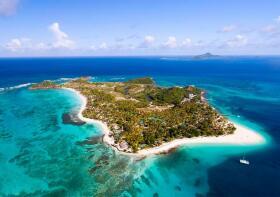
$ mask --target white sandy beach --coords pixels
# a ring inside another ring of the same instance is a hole
[[[227,135],[215,137],[216,136],[206,137],[199,137],[189,138],[177,139],[170,142],[163,143],[163,144],[157,147],[150,148],[141,150],[136,153],[124,153],[126,154],[138,156],[145,156],[163,153],[167,152],[171,149],[178,147],[182,145],[195,144],[221,144],[244,145],[255,145],[265,143],[265,138],[255,131],[241,125],[234,123],[236,129],[234,134]],[[104,135],[103,141],[110,145],[114,145],[114,139],[108,136],[111,132],[107,126],[101,121],[91,119],[83,117],[82,114],[83,110],[86,108],[87,98],[74,89],[68,88],[64,88],[71,91],[72,91],[78,95],[82,101],[82,105],[79,111],[78,116],[82,121],[93,124],[99,124],[102,128]]]
[[[261,135],[254,131],[250,129],[235,123],[232,123],[235,125],[236,129],[234,133],[234,134],[227,135],[215,137],[214,136],[210,137],[199,137],[189,138],[177,139],[170,142],[164,143],[161,145],[157,147],[146,149],[140,150],[137,154],[143,155],[156,154],[164,152],[168,152],[169,149],[175,148],[182,145],[195,144],[221,144],[250,145],[263,144],[265,140]]]
[[[70,88],[65,88],[63,89],[69,90],[75,93],[80,99],[82,104],[80,109],[78,113],[78,118],[81,120],[90,124],[97,124],[101,127],[104,134],[103,141],[108,144],[110,145],[114,144],[114,139],[109,137],[109,135],[111,132],[106,124],[101,121],[87,118],[85,117],[83,117],[82,113],[86,108],[87,100],[88,99],[84,96],[78,91],[74,89]]]

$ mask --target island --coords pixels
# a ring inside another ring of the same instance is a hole
[[[104,132],[104,141],[119,151],[125,153],[147,155],[167,151],[182,144],[198,142],[215,143],[255,143],[263,140],[259,135],[252,131],[239,125],[234,124],[217,112],[213,107],[209,105],[204,97],[205,91],[194,86],[178,87],[158,87],[152,78],[146,77],[133,79],[123,82],[93,82],[89,81],[89,77],[82,77],[62,84],[58,84],[50,81],[43,81],[42,83],[34,84],[29,89],[56,89],[61,88],[73,91],[79,95],[84,104],[78,116],[82,121],[102,124]]]
[[[205,59],[214,58],[221,57],[218,55],[213,55],[213,54],[208,52],[208,53],[203,54],[199,55],[193,56],[194,59]]]

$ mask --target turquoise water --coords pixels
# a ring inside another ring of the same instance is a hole
[[[0,60],[0,142],[0,196],[180,196],[279,196],[279,182],[275,181],[280,179],[280,141],[278,117],[280,117],[280,85],[275,64],[276,60],[266,59],[239,59],[215,61],[166,61],[159,58],[74,59]],[[82,75],[93,75],[93,81],[121,81],[139,76],[153,76],[159,86],[180,86],[193,84],[206,90],[208,101],[225,116],[232,120],[255,130],[266,138],[266,144],[252,146],[238,145],[194,145],[181,147],[171,154],[154,156],[139,160],[127,156],[121,155],[102,143],[95,143],[91,139],[103,134],[99,126],[87,124],[80,126],[62,124],[62,114],[78,110],[81,104],[76,95],[66,90],[41,90],[31,91],[24,87],[13,87],[23,83],[40,81],[46,79],[53,79],[59,82],[67,81],[58,77],[76,77]],[[244,152],[252,165],[244,166],[238,163]],[[110,76],[114,72],[125,73],[120,75]],[[51,66],[61,64],[56,70]],[[203,70],[208,74],[202,75],[198,74]],[[23,68],[21,64],[30,65]]]
[[[185,146],[170,155],[156,156],[139,161],[127,156],[120,155],[102,143],[87,145],[79,144],[91,137],[101,135],[102,131],[97,126],[91,125],[76,126],[63,124],[61,116],[66,112],[77,111],[81,103],[74,93],[64,90],[41,90],[31,91],[25,88],[2,92],[0,96],[1,121],[0,166],[1,171],[0,178],[1,195],[17,195],[30,194],[36,196],[46,195],[71,196],[115,195],[150,196],[156,193],[160,196],[194,196],[198,194],[206,194],[209,189],[208,183],[207,170],[234,155],[239,155],[245,151],[254,151],[258,147],[199,145]],[[161,85],[166,85],[162,81]]]
[[[91,125],[75,126],[63,124],[61,116],[65,112],[69,112],[76,109],[80,106],[80,102],[71,92],[64,90],[30,91],[26,89],[17,89],[19,90],[9,91],[0,94],[1,123],[0,140],[0,167],[1,171],[0,176],[0,196],[13,195],[17,196],[28,195],[37,196],[48,195],[63,196],[67,195],[74,196],[91,196],[98,193],[118,193],[119,187],[122,189],[128,188],[129,180],[131,180],[137,165],[131,164],[132,159],[120,155],[116,155],[112,150],[101,143],[92,145],[78,145],[82,142],[93,136],[99,136],[101,132],[100,128]],[[116,186],[110,191],[108,190],[112,184]]]

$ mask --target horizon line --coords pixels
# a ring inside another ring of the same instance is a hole
[[[95,56],[89,55],[79,55],[67,56],[69,55],[63,56],[0,56],[0,59],[22,59],[27,58],[25,59],[32,58],[74,58],[114,58],[121,57],[119,58],[126,57],[132,57],[130,58],[137,57],[194,57],[205,54],[204,52],[203,54],[193,55],[99,55]],[[266,57],[273,56],[275,57],[280,56],[280,54],[256,54],[236,55],[238,54],[223,55],[213,54],[218,56],[219,57],[214,57],[211,59],[216,59],[220,57],[255,57],[253,56]],[[209,58],[204,58],[206,59],[210,59],[211,57]]]

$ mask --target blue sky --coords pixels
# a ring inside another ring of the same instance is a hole
[[[45,0],[0,0],[0,56],[92,56],[167,55],[191,55],[209,52],[217,54],[236,55],[265,55],[274,54],[279,55],[280,51],[280,0],[236,0],[232,1],[210,0]]]

